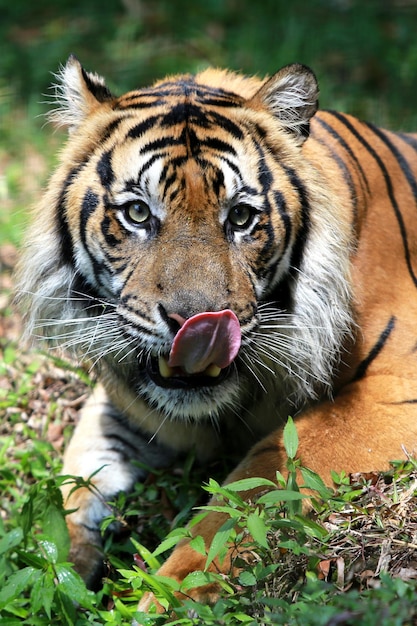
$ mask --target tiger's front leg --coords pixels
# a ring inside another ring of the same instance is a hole
[[[69,482],[62,487],[65,508],[72,511],[66,518],[71,541],[69,560],[74,563],[75,568],[89,586],[95,585],[100,575],[103,561],[100,527],[102,520],[111,513],[107,502],[121,491],[130,491],[135,481],[145,480],[146,472],[130,461],[135,460],[155,468],[161,467],[172,461],[173,453],[166,448],[149,442],[150,438],[136,430],[119,414],[110,402],[103,388],[98,386],[83,409],[80,421],[68,446],[64,459],[63,474],[87,479],[94,474],[92,480],[93,488],[82,487],[74,489],[74,482]]]
[[[331,471],[353,473],[389,469],[389,461],[404,458],[405,453],[414,454],[417,448],[417,410],[415,402],[409,400],[415,396],[415,383],[412,378],[389,375],[381,375],[367,378],[347,386],[333,402],[325,402],[301,415],[296,421],[299,440],[298,456],[302,464],[320,475],[328,485],[332,486]],[[248,477],[264,477],[274,481],[278,469],[285,475],[286,459],[282,430],[276,430],[256,444],[250,452],[226,480],[224,484]],[[192,549],[187,541],[182,541],[157,573],[181,582],[190,572],[205,569],[205,557]],[[201,535],[204,539],[208,550],[213,537],[225,520],[224,516],[211,511],[193,530],[193,535]],[[211,585],[186,591],[187,595],[200,602],[214,602],[220,590]],[[138,609],[146,612],[155,600],[153,594],[145,594]],[[231,552],[219,570],[228,575],[233,565]]]

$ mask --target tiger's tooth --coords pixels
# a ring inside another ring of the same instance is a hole
[[[159,372],[162,377],[164,378],[168,378],[174,375],[174,370],[169,366],[167,361],[164,357],[160,356],[159,355],[158,362]]]
[[[211,364],[204,372],[204,374],[208,376],[213,378],[217,378],[220,374],[221,372],[221,368],[214,364]]]

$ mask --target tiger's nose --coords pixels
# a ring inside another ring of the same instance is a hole
[[[160,315],[162,319],[168,327],[174,337],[182,326],[186,322],[186,318],[179,314],[175,313],[168,313],[164,306],[162,304],[158,304],[158,310]]]
[[[174,335],[182,327],[186,320],[197,314],[207,312],[216,312],[228,308],[227,303],[210,297],[201,291],[193,290],[195,291],[182,291],[175,294],[175,296],[166,301],[160,302],[158,306],[159,315]]]

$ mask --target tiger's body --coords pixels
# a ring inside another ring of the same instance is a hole
[[[98,76],[86,73],[72,57],[61,74],[60,107],[52,117],[72,128],[68,144],[36,214],[20,267],[20,285],[30,333],[35,327],[66,349],[74,349],[98,371],[99,383],[84,409],[65,456],[64,473],[88,477],[102,466],[94,481],[106,499],[145,477],[132,459],[159,468],[193,447],[201,462],[233,450],[243,459],[226,481],[251,476],[273,477],[285,467],[281,427],[289,414],[297,416],[300,460],[330,483],[330,470],[352,472],[386,469],[389,462],[415,450],[417,430],[417,135],[390,133],[340,113],[317,111],[317,84],[310,70],[300,65],[288,66],[266,82],[212,69],[194,77],[181,75],[115,99]],[[74,563],[87,581],[91,579],[100,560],[98,527],[106,511],[102,502],[87,490],[77,490],[69,496],[68,507],[77,510],[68,517]],[[161,572],[179,579],[204,566],[204,559],[183,542],[163,567]],[[213,512],[196,529],[209,542],[223,520]]]

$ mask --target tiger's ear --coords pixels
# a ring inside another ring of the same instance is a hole
[[[301,145],[309,135],[309,123],[311,118],[318,109],[318,86],[316,78],[311,69],[301,64],[292,64],[284,67],[266,81],[257,93],[252,97],[247,104],[253,108],[267,108],[281,123],[284,129],[293,134]]]
[[[55,92],[54,103],[58,105],[57,108],[51,111],[48,116],[49,120],[59,126],[64,126],[69,127],[70,132],[76,129],[82,121],[102,103],[110,100],[114,98],[106,86],[103,78],[97,74],[88,72],[83,68],[77,58],[72,54],[66,63],[55,76],[58,82],[53,85]]]

